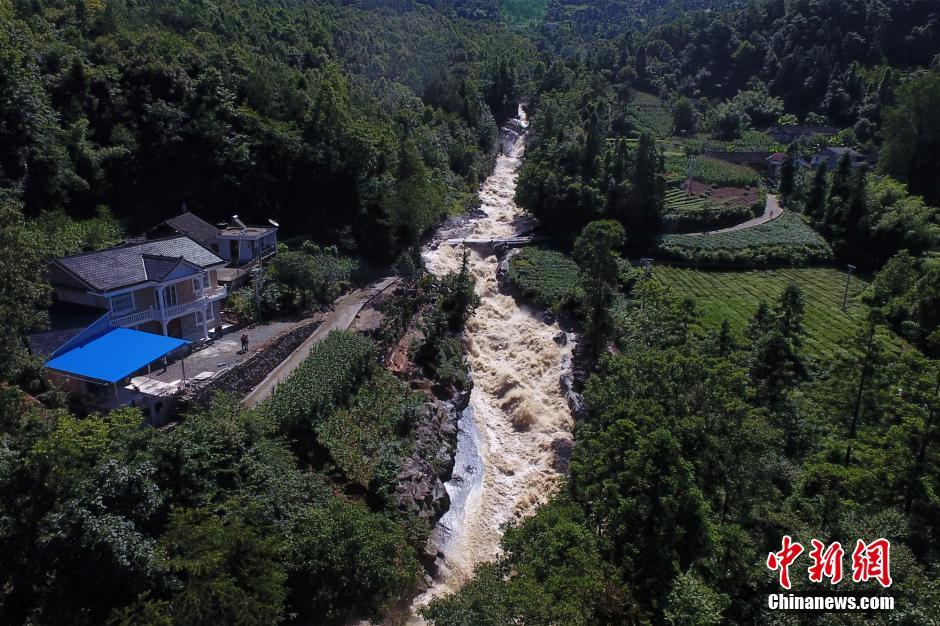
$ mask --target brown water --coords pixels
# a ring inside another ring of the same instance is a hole
[[[559,383],[563,360],[569,359],[572,345],[560,346],[552,339],[560,330],[557,324],[546,325],[532,309],[520,305],[510,296],[499,293],[496,276],[498,260],[494,254],[470,250],[469,262],[482,303],[468,323],[463,339],[475,384],[467,411],[461,417],[454,479],[447,485],[453,504],[437,527],[445,557],[441,571],[430,590],[415,600],[415,608],[425,605],[431,598],[453,592],[469,579],[475,566],[498,557],[503,526],[530,514],[556,492],[562,477],[554,467],[553,441],[570,441],[573,422]],[[442,233],[442,237],[501,239],[520,233],[526,218],[513,200],[526,137],[505,128],[501,136],[505,154],[498,158],[493,174],[483,183],[480,193],[484,215],[474,219],[458,232]],[[463,247],[442,243],[423,252],[428,270],[437,275],[459,270]],[[523,132],[526,124],[522,110],[515,126]]]

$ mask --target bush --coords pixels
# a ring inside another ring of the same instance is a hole
[[[550,308],[557,313],[575,310],[582,297],[578,266],[572,259],[559,252],[540,248],[530,247],[522,250],[511,259],[509,266],[509,278],[522,291],[523,295],[542,307]]]

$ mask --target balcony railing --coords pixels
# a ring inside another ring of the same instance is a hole
[[[156,311],[152,306],[148,309],[124,315],[115,315],[113,312],[109,323],[113,327],[119,327],[136,325],[159,318],[155,315]]]
[[[191,301],[167,307],[157,312],[163,320],[169,320],[186,314],[193,311],[204,310],[206,302],[205,297],[201,297]]]
[[[195,311],[203,311],[208,304],[226,297],[227,293],[226,287],[221,286],[203,292],[198,297],[191,301],[163,308],[153,307],[143,310],[121,315],[111,314],[110,325],[114,327],[120,327],[133,326],[153,320],[160,321],[167,321]]]
[[[226,297],[227,293],[227,288],[224,286],[220,286],[210,290],[206,290],[203,294],[207,301],[212,302]]]

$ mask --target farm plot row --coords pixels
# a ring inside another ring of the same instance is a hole
[[[805,299],[804,344],[806,352],[811,356],[828,357],[836,353],[854,350],[853,341],[863,321],[863,307],[860,296],[869,284],[855,276],[850,282],[847,311],[841,309],[846,279],[845,273],[832,268],[789,268],[773,270],[731,271],[709,271],[657,265],[654,269],[654,277],[679,295],[691,297],[702,314],[702,323],[706,330],[718,329],[726,318],[737,338],[743,339],[747,327],[761,300],[773,304],[788,284],[796,284],[802,291]],[[885,335],[890,345],[899,346],[901,341],[885,330]]]
[[[693,166],[693,179],[697,180],[709,185],[737,187],[755,187],[760,185],[760,179],[757,173],[747,167],[707,157],[696,157]],[[677,181],[685,179],[688,173],[689,164],[687,156],[668,152],[665,157],[665,171],[668,180]]]
[[[716,229],[744,222],[763,211],[766,194],[759,188],[709,187],[697,181],[693,181],[691,193],[686,188],[666,190],[665,199],[665,222],[666,232],[693,232]]]
[[[508,274],[510,281],[518,287],[524,295],[540,306],[551,308],[557,312],[574,307],[582,295],[577,264],[567,256],[557,251],[534,247],[526,247],[513,256],[510,262]]]
[[[700,264],[744,267],[777,264],[797,265],[831,258],[831,250],[827,242],[813,230],[796,213],[787,212],[772,221],[753,227],[736,231],[712,234],[667,235],[661,238],[659,249],[661,255],[667,258],[686,261]]]

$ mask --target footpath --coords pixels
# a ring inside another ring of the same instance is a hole
[[[733,226],[721,229],[685,234],[692,235],[710,235],[743,230],[757,226],[771,221],[781,216],[784,209],[780,206],[778,196],[771,194],[767,194],[765,206],[765,212],[760,216]]]

